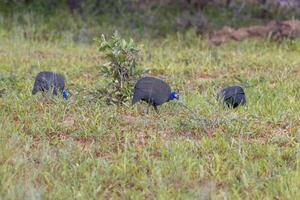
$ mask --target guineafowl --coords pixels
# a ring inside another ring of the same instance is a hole
[[[53,72],[44,71],[39,73],[38,74],[35,79],[35,82],[33,87],[32,94],[33,95],[40,91],[43,92],[48,92],[49,90],[51,91],[53,95],[57,95],[59,91],[61,93],[64,99],[67,99],[69,95],[67,91],[64,89],[65,85],[63,76],[60,75]]]
[[[229,107],[235,108],[240,105],[245,105],[246,103],[246,98],[245,93],[242,87],[238,86],[232,86],[222,89],[218,94],[218,99],[224,100],[223,101],[223,103]]]
[[[158,114],[158,110],[157,106],[174,99],[179,99],[179,97],[176,92],[171,92],[171,89],[169,85],[162,80],[152,77],[144,77],[140,79],[139,79],[135,85],[134,90],[133,98],[132,101],[132,105],[141,100],[146,102],[150,105],[152,105]]]

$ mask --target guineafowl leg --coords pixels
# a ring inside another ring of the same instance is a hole
[[[147,111],[146,113],[149,114],[149,111],[151,104],[148,104]]]
[[[159,114],[159,111],[156,105],[154,105],[154,108],[157,114]]]

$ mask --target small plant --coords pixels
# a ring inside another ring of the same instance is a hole
[[[126,41],[120,37],[116,31],[108,41],[103,34],[101,39],[97,41],[99,44],[99,51],[104,53],[106,58],[109,62],[102,65],[101,68],[101,73],[106,79],[106,86],[100,89],[100,96],[105,99],[108,104],[113,104],[120,105],[129,100],[132,94],[132,90],[135,82],[142,75],[142,70],[138,69],[137,66],[138,50],[134,44],[133,40]]]

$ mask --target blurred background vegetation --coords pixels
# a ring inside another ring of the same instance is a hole
[[[136,38],[136,39],[148,37],[161,37],[179,32],[185,32],[192,29],[198,34],[206,34],[225,25],[236,27],[251,25],[262,24],[272,20],[281,20],[295,18],[299,17],[300,5],[299,0],[113,0],[115,1],[107,0],[0,0],[0,36],[5,37],[22,38],[43,41],[56,41],[62,39],[78,43],[91,43],[95,37],[99,37],[101,33],[110,34],[116,30],[122,34]]]

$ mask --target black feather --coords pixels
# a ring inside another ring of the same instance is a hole
[[[53,95],[57,95],[59,93],[57,92],[62,92],[64,89],[65,85],[63,76],[53,72],[52,72],[45,71],[41,72],[36,76],[35,81],[32,92],[33,95],[40,91],[42,92],[53,91]]]
[[[132,101],[132,105],[136,103],[141,100],[146,102],[150,105],[154,106],[155,109],[158,109],[155,107],[169,101],[171,90],[170,86],[162,80],[152,77],[145,77],[138,80],[134,88],[134,92]]]
[[[225,105],[226,105],[229,107],[235,108],[240,105],[245,105],[246,103],[246,98],[245,93],[242,87],[238,86],[232,86],[222,89],[218,94],[218,99],[221,99]]]

